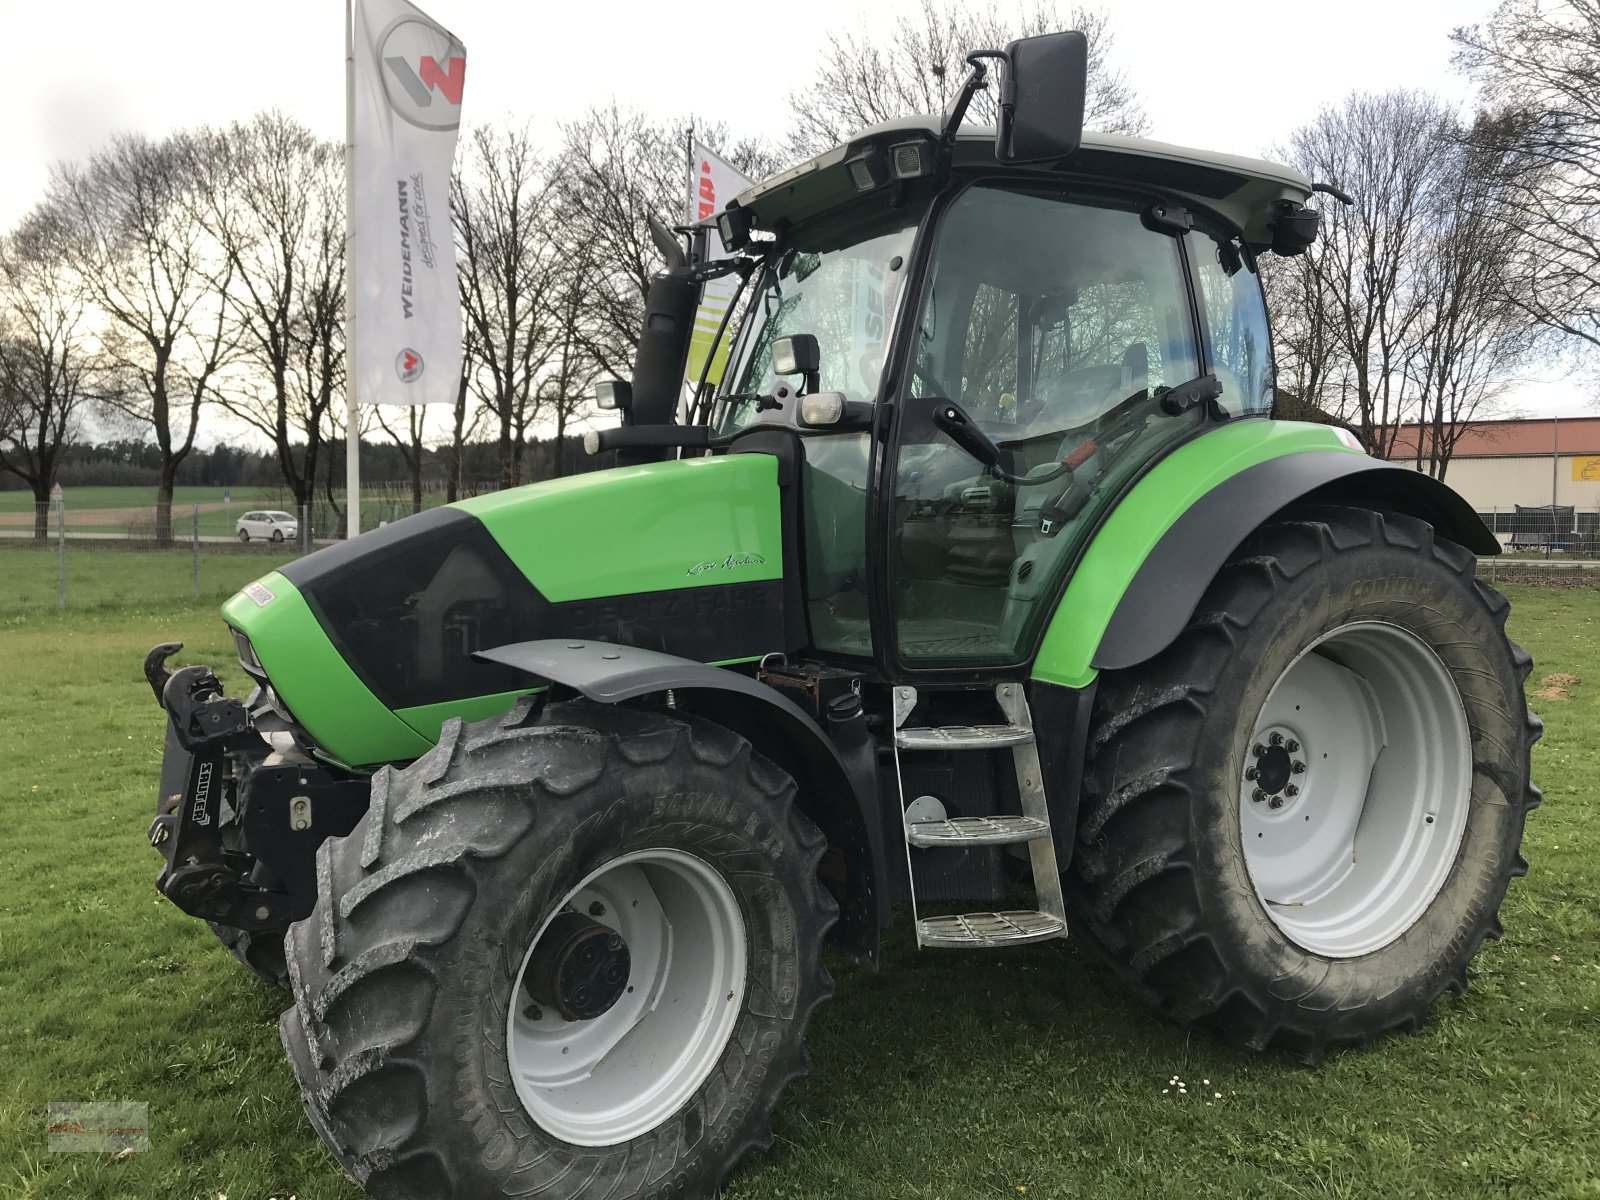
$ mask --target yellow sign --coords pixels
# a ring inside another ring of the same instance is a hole
[[[1590,455],[1586,456],[1573,456],[1572,461],[1572,480],[1580,482],[1595,482],[1600,483],[1600,455]]]

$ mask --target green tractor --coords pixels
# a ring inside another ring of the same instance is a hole
[[[832,988],[823,948],[871,966],[898,905],[921,947],[997,951],[1076,933],[1152,1009],[1256,1049],[1280,1048],[1304,1060],[1419,1025],[1443,992],[1461,990],[1520,858],[1536,722],[1522,699],[1530,659],[1505,636],[1507,603],[1473,573],[1499,545],[1463,500],[1432,478],[1367,457],[1343,429],[1274,420],[1273,362],[1257,258],[1303,252],[1318,232],[1312,181],[1282,165],[1082,131],[1084,39],[1069,32],[980,53],[951,112],[882,124],[745,192],[713,221],[731,258],[704,253],[710,226],[655,232],[668,266],[650,287],[633,379],[601,387],[622,425],[590,437],[615,468],[478,497],[401,521],[283,566],[223,606],[252,695],[231,700],[205,666],[165,667],[177,644],[152,650],[145,670],[169,718],[158,814],[148,836],[165,861],[157,886],[259,974],[293,992],[280,1029],[311,1121],[341,1164],[376,1197],[540,1196],[544,1200],[711,1195],[747,1150],[765,1146],[779,1093],[807,1068],[806,1025]],[[677,412],[700,287],[725,272],[747,290],[723,385],[704,407]],[[960,125],[994,58],[1001,61],[996,132]]]

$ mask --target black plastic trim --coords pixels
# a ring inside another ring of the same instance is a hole
[[[1152,549],[1121,598],[1091,663],[1099,670],[1123,669],[1144,661],[1163,650],[1183,629],[1218,570],[1250,532],[1296,501],[1325,501],[1414,515],[1432,524],[1444,536],[1479,554],[1499,553],[1499,544],[1469,505],[1446,485],[1403,466],[1335,451],[1312,451],[1282,456],[1243,470],[1210,490],[1177,519]]]
[[[1097,678],[1084,688],[1074,689],[1035,680],[1026,685],[1039,756],[1058,868],[1065,873],[1074,853],[1083,774],[1097,684]]]
[[[367,567],[407,552],[411,541],[418,535],[453,528],[464,531],[482,525],[476,517],[460,509],[442,505],[366,532],[354,538],[338,542],[279,567],[277,571],[303,593],[309,587],[329,588]]]

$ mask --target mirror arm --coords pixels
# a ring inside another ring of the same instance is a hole
[[[953,145],[960,125],[975,95],[986,87],[988,82],[988,68],[982,60],[988,58],[1004,61],[1008,58],[1003,50],[978,50],[967,55],[965,60],[972,68],[960,91],[946,110],[944,126],[939,139],[941,148],[947,153]]]

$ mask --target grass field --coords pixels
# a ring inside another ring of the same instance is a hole
[[[117,543],[73,542],[69,537],[67,555],[67,612],[77,614],[144,609],[155,605],[194,602],[194,560],[190,546],[162,552],[122,550]],[[0,630],[57,606],[60,562],[55,545],[0,541]],[[276,546],[258,544],[247,547],[201,545],[198,601],[215,606],[246,582],[265,574],[293,556]]]
[[[1424,1032],[1304,1069],[1283,1058],[1252,1056],[1158,1021],[1126,999],[1071,941],[989,955],[913,951],[899,927],[880,973],[839,971],[837,995],[812,1025],[813,1074],[789,1092],[777,1115],[775,1148],[741,1167],[726,1194],[744,1200],[816,1198],[1321,1197],[1600,1197],[1600,809],[1600,590],[1512,587],[1514,634],[1536,654],[1538,678],[1557,671],[1580,677],[1567,700],[1534,700],[1548,727],[1534,760],[1547,803],[1528,822],[1529,877],[1514,883],[1503,913],[1507,937],[1485,948],[1469,995],[1443,1004]],[[99,607],[65,613],[12,606],[0,613],[0,751],[7,768],[0,791],[6,821],[0,903],[0,1195],[23,1198],[206,1200],[358,1200],[303,1118],[275,1030],[283,999],[237,967],[205,928],[154,894],[155,854],[143,844],[160,756],[160,715],[139,672],[142,653],[157,640],[184,639],[186,660],[216,664],[232,690],[244,686],[212,604],[143,604],[107,581]],[[123,1160],[44,1151],[45,1104],[74,1098],[148,1101],[152,1148]],[[266,568],[254,556],[226,560],[238,585]],[[1166,1089],[1174,1074],[1187,1081],[1186,1097]]]
[[[155,487],[76,487],[65,489],[66,519],[69,540],[73,533],[128,533],[130,524],[147,537],[152,533],[156,498]],[[264,508],[296,511],[291,496],[285,489],[273,487],[233,487],[225,504],[223,487],[176,487],[173,503],[174,533],[180,539],[193,531],[193,506],[198,504],[201,536],[233,536],[235,521],[247,511]],[[364,527],[410,513],[409,495],[398,499],[394,490],[362,489]],[[30,530],[34,503],[30,491],[0,491],[0,531]],[[318,537],[330,532],[336,522],[323,502],[318,504]],[[425,508],[443,502],[443,495],[426,495]],[[55,514],[52,510],[50,530],[57,529]],[[335,494],[343,501],[342,489]]]

